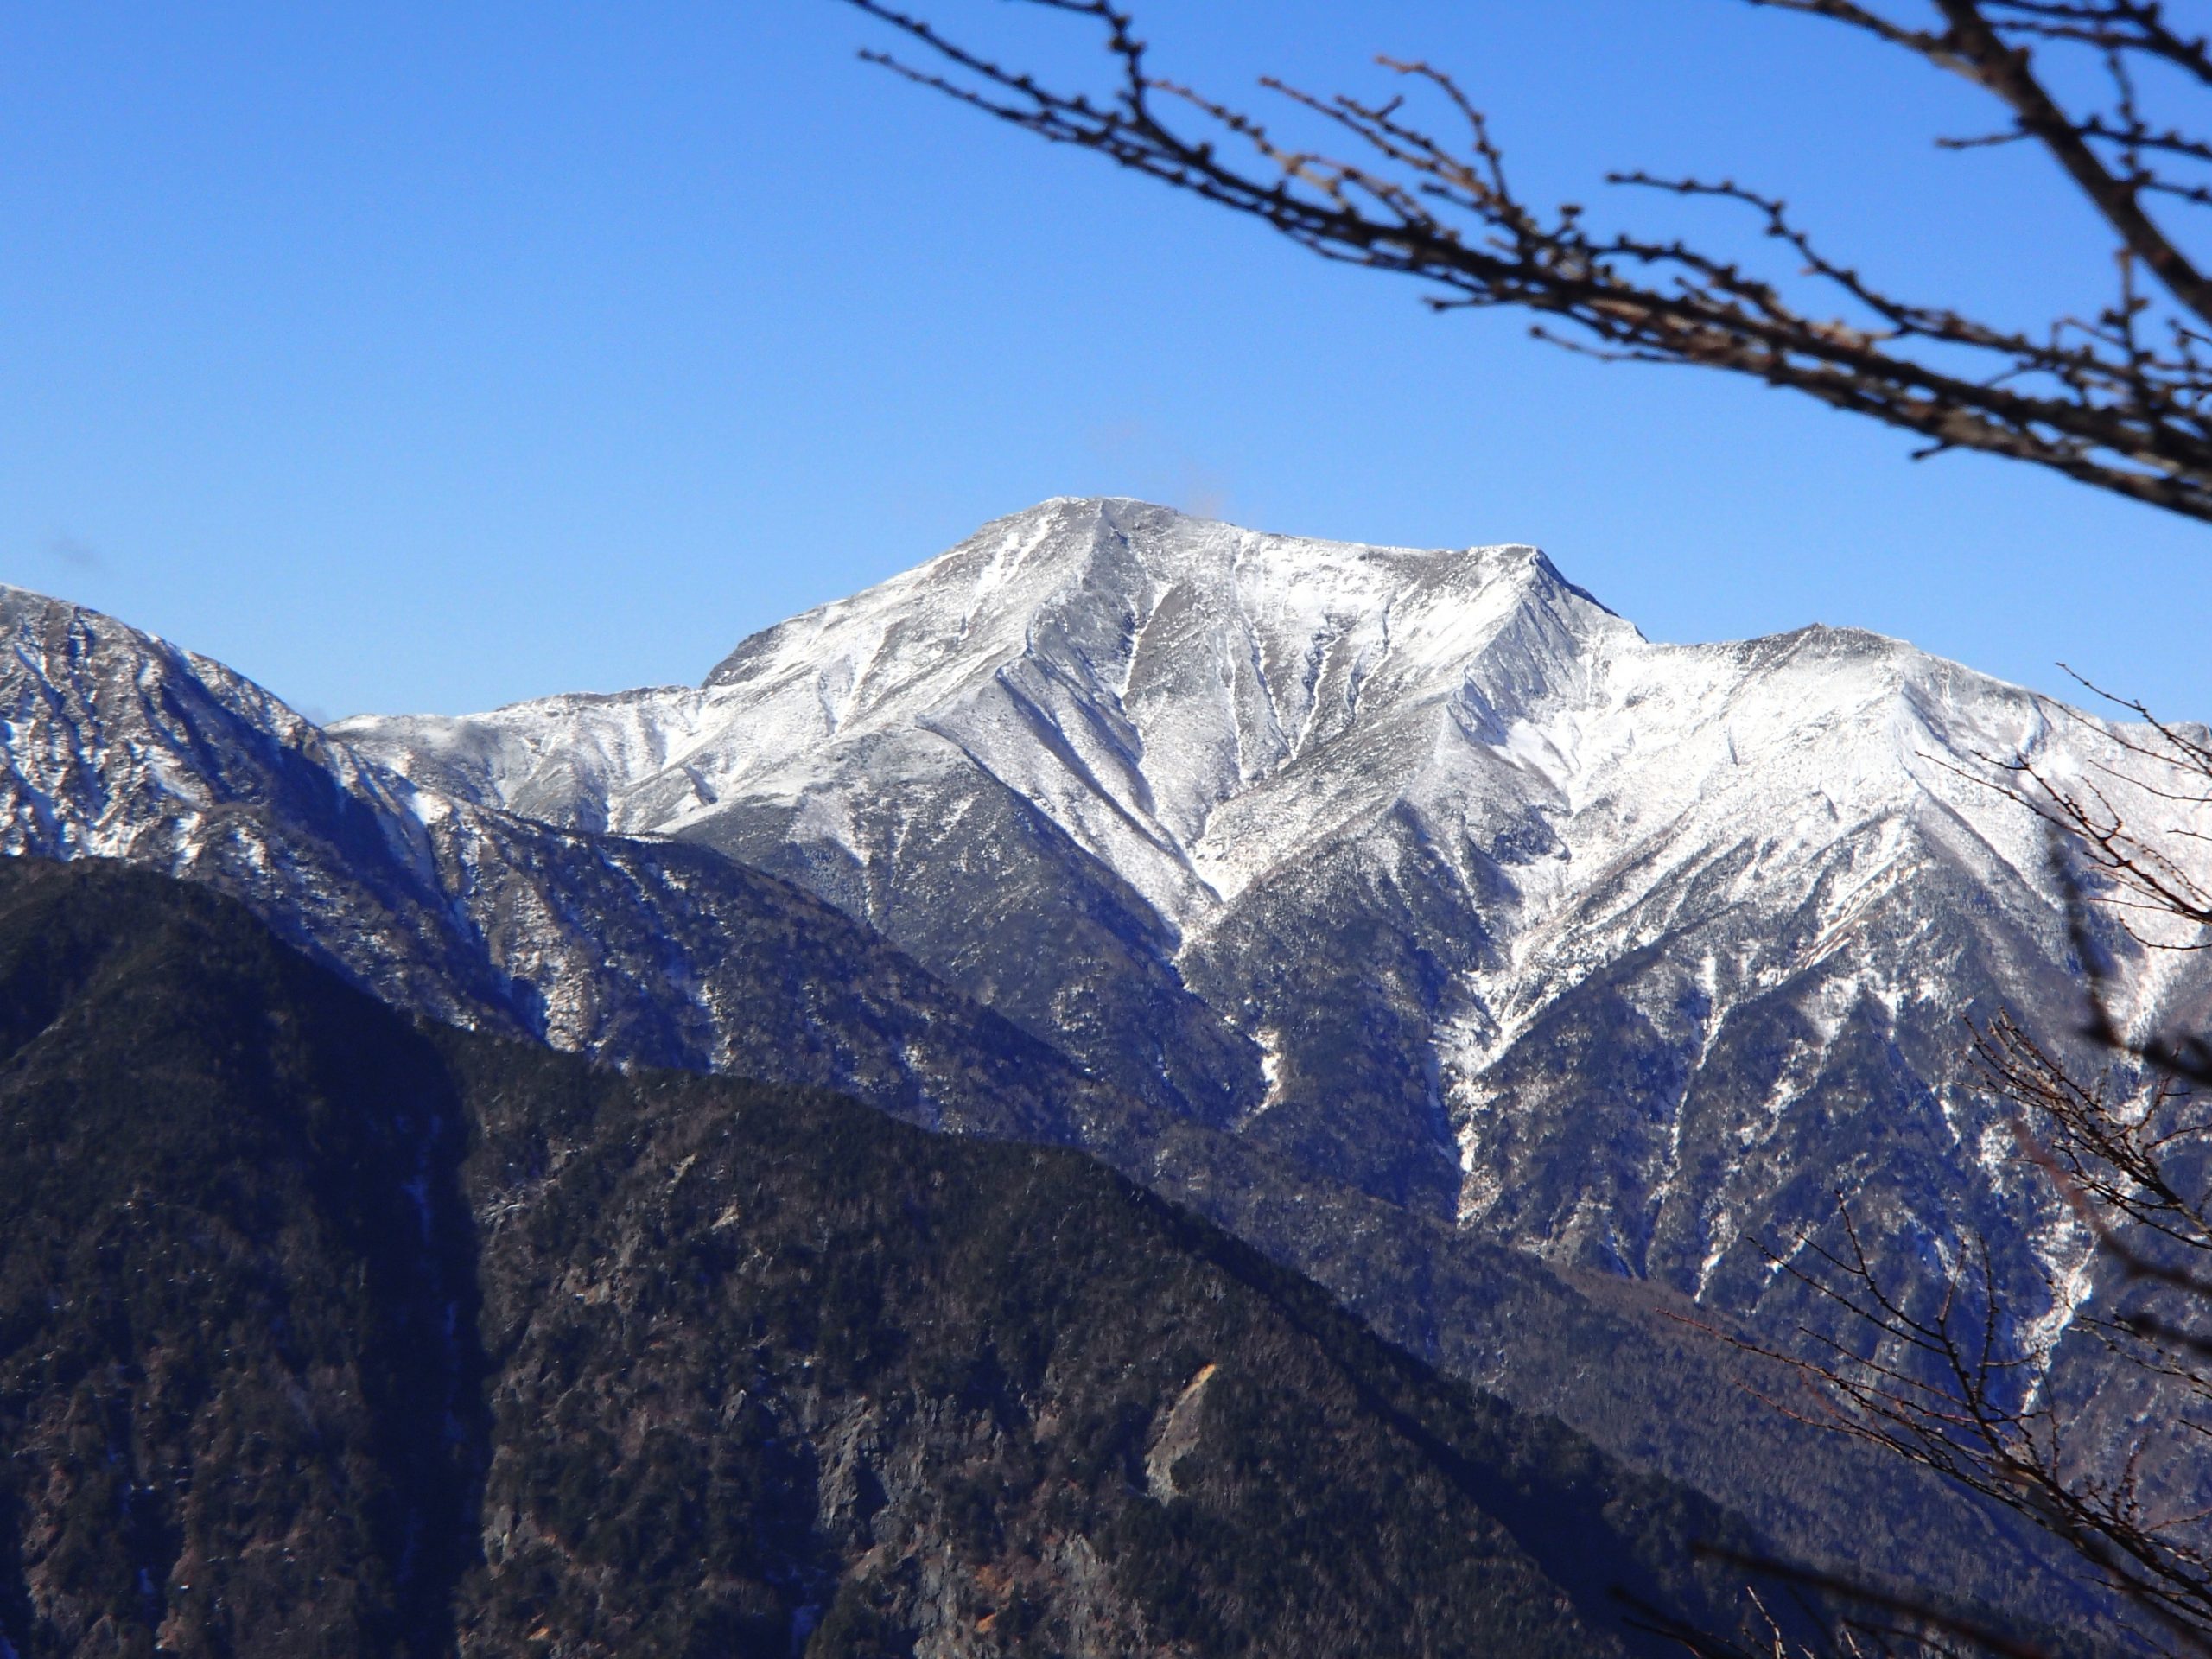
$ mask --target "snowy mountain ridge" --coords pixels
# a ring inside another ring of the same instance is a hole
[[[99,613],[0,583],[0,855],[116,859],[214,886],[247,901],[284,938],[397,1007],[455,1023],[522,1035],[612,1060],[739,1072],[847,1090],[922,1122],[1046,1140],[1079,1139],[1086,1089],[1064,1061],[944,988],[869,931],[785,884],[694,847],[574,834],[424,789],[366,758],[232,670]]]
[[[805,888],[1146,1108],[1236,1135],[1287,1165],[1564,1264],[1650,1278],[1754,1315],[1776,1291],[1757,1243],[1819,1229],[1838,1192],[1887,1217],[1897,1249],[1916,1252],[1969,1224],[2024,1238],[2052,1280],[2069,1278],[2084,1248],[2009,1166],[2002,1117],[1964,1065],[1958,1021],[2010,1007],[2063,1046],[2080,1006],[2049,848],[2035,816],[1987,782],[1989,761],[2027,754],[2057,780],[2095,775],[2110,728],[1891,639],[1821,626],[1733,645],[1654,645],[1524,546],[1425,552],[1267,536],[1125,500],[1058,499],[996,523],[917,569],[747,639],[698,686],[551,698],[472,717],[355,718],[321,732],[234,674],[78,609],[8,593],[6,844],[12,849],[124,856],[261,895],[282,929],[410,1007],[518,1027],[586,1052],[726,1069],[760,1065],[817,1014],[812,994],[758,1031],[752,991],[774,957],[740,960],[734,941],[820,932],[823,972],[844,953],[771,877]],[[937,994],[887,961],[810,1077],[884,1089],[932,1122],[982,1063],[973,1051],[915,1058],[909,1004]],[[2212,1001],[2199,957],[2153,957],[2113,938],[2135,1018],[2197,1028]],[[2129,816],[2202,830],[2188,802],[2099,776]],[[1086,1109],[1062,1099],[1046,1113],[1065,1137]]]
[[[913,571],[772,628],[742,645],[698,686],[543,699],[471,717],[353,718],[332,729],[418,779],[526,815],[631,834],[696,835],[736,800],[809,804],[800,833],[839,836],[821,785],[849,757],[864,757],[876,782],[936,775],[955,756],[1023,793],[1183,930],[1379,802],[1402,799],[1454,836],[1532,808],[1574,836],[1520,868],[1516,897],[1533,906],[1573,889],[1547,862],[1597,869],[1692,810],[1752,823],[1779,801],[1824,802],[1831,825],[1912,791],[1957,808],[1974,793],[1952,771],[1976,756],[2040,752],[2050,722],[2040,699],[1874,634],[1818,627],[1738,645],[1654,645],[1524,546],[1425,552],[1260,535],[1132,504],[1060,499],[997,524]],[[2018,868],[2042,861],[2031,823],[2002,809],[1973,815],[1999,827],[1990,849]]]
[[[810,793],[824,747],[866,752],[880,770],[887,740],[918,775],[931,775],[946,747],[1046,804],[1091,853],[1115,865],[1165,916],[1192,921],[1327,824],[1329,804],[1354,801],[1409,707],[1438,712],[1459,690],[1455,718],[1493,725],[1519,711],[1491,703],[1470,667],[1490,653],[1519,653],[1497,689],[1551,691],[1592,637],[1635,632],[1562,579],[1533,548],[1505,547],[1440,553],[1262,536],[1125,503],[1060,499],[993,526],[969,542],[854,599],[833,602],[746,641],[697,688],[676,687],[601,697],[556,697],[461,721],[354,719],[334,728],[473,798],[628,833],[686,834],[732,797],[791,800]],[[1122,536],[1117,518],[1173,532]]]
[[[1528,1123],[1501,1124],[1502,1102],[1530,1088],[1508,1058],[1584,986],[1654,951],[1628,1003],[1688,1074],[1629,1193],[1616,1184],[1546,1217],[1540,1246],[1647,1269],[1650,1239],[1684,1201],[1701,1211],[1675,1276],[1703,1287],[1750,1210],[1683,1190],[1691,1095],[1732,1014],[1783,992],[1807,1030],[1760,1089],[1770,1125],[1804,1093],[1862,1001],[1885,1021],[1948,1026],[1979,998],[2057,1007],[2057,899],[2041,824],[1989,783],[1989,762],[2027,754],[2059,779],[2078,775],[2107,728],[1880,635],[1817,626],[1733,645],[1654,645],[1524,546],[1421,552],[1263,535],[1128,501],[1060,499],[994,524],[936,560],[747,639],[696,687],[545,700],[468,718],[358,719],[334,729],[421,784],[553,822],[703,841],[802,880],[1045,1035],[1064,1042],[1077,983],[994,950],[991,884],[959,876],[982,861],[1034,912],[1059,906],[1139,938],[1166,1002],[1193,993],[1250,1046],[1169,1074],[1180,1104],[1247,1125],[1284,1103],[1298,1075],[1355,1096],[1395,1070],[1401,1141],[1457,1166],[1421,1177],[1465,1221],[1497,1213]],[[1387,1040],[1351,1079],[1326,1055],[1285,1069],[1286,1034],[1327,1018],[1306,993],[1268,992],[1285,912],[1306,928],[1368,919],[1417,944]],[[2143,973],[2141,1014],[2157,1018],[2198,995],[2195,976]],[[1973,888],[1965,916],[1931,912],[1924,891],[1939,878]],[[1989,1159],[1952,1099],[1942,1107],[1966,1164]],[[1103,1029],[1104,1048],[1149,1046],[1141,1019]],[[1115,1056],[1078,1035],[1070,1046],[1110,1074]],[[971,816],[991,825],[983,846],[958,830]],[[2176,810],[2139,793],[2131,811]],[[1083,864],[1080,895],[1057,866]]]

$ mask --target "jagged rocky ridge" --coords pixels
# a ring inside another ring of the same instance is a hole
[[[845,1656],[1403,1655],[1620,1656],[1675,1650],[1628,1624],[1618,1592],[1715,1630],[1733,1625],[1738,1598],[1689,1548],[1753,1536],[1694,1493],[1618,1468],[1567,1431],[1444,1380],[1380,1343],[1308,1283],[1073,1153],[933,1137],[828,1095],[651,1071],[616,1073],[535,1046],[402,1017],[287,949],[230,899],[112,863],[0,862],[0,1647],[25,1659],[86,1656]]]
[[[1777,1238],[1849,1190],[1909,1266],[1951,1225],[1994,1222],[2069,1267],[2076,1247],[1989,1154],[1986,1115],[1951,1071],[1958,1009],[2002,994],[2049,1013],[2071,989],[2033,837],[2005,830],[1980,862],[1918,858],[1945,824],[1996,825],[1998,807],[1898,738],[1895,715],[1961,705],[1966,740],[2043,731],[2024,696],[1863,635],[1677,651],[1648,645],[1524,549],[1429,555],[1263,538],[1126,503],[1061,503],[1017,518],[905,578],[749,641],[703,688],[558,700],[467,721],[350,721],[323,734],[225,671],[90,613],[6,590],[4,825],[10,850],[121,855],[235,892],[289,939],[399,1004],[601,1055],[840,1088],[925,1123],[1083,1144],[1324,1281],[1395,1340],[1745,1508],[1783,1545],[1820,1560],[1897,1568],[1946,1592],[2012,1595],[2030,1568],[2004,1528],[1960,1515],[1910,1476],[1805,1437],[1737,1391],[1735,1363],[1653,1313],[1682,1293],[1785,1334],[1797,1316],[1747,1249],[1707,1261],[1723,1221]],[[1867,1514],[1898,1541],[1870,1561]],[[868,927],[741,860],[811,887]]]

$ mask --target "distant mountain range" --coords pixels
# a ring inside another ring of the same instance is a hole
[[[288,940],[397,1007],[608,1059],[836,1089],[928,1127],[1083,1147],[1327,1285],[1391,1340],[1737,1507],[1783,1545],[1821,1560],[1865,1563],[1869,1508],[1907,1541],[1880,1563],[1968,1599],[2031,1572],[2004,1522],[1963,1515],[1922,1482],[1802,1431],[1737,1391],[1742,1362],[1660,1315],[1692,1306],[1785,1344],[1817,1312],[1762,1253],[1833,1226],[1840,1194],[1893,1274],[1915,1274],[1977,1230],[2019,1265],[2013,1303],[2071,1363],[2063,1338],[2088,1251],[2031,1177],[1964,1064],[1961,1020],[2009,1006],[2062,1051],[2075,1041],[2080,997],[2049,849],[2033,816],[1988,783],[1990,761],[2025,753],[2057,777],[2096,775],[2107,728],[1894,641],[1825,627],[1727,646],[1653,645],[1526,548],[1414,552],[1268,537],[1119,500],[1056,500],[996,524],[917,570],[747,640],[698,687],[554,698],[470,717],[355,718],[320,730],[223,668],[74,607],[0,589],[1,846],[54,857],[118,857],[235,893]],[[2212,999],[2196,959],[2151,955],[2110,942],[2137,1019],[2196,1022]]]

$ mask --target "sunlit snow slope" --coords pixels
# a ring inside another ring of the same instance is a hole
[[[1127,500],[1058,499],[999,522],[921,568],[753,637],[696,687],[549,699],[467,719],[358,719],[335,729],[423,786],[562,824],[702,841],[804,883],[1106,1076],[1338,1179],[1567,1262],[1655,1277],[1747,1307],[1772,1284],[1757,1246],[1826,1221],[1840,1189],[1912,1249],[1961,1224],[2032,1232],[2062,1272],[2078,1248],[2024,1192],[1997,1114],[1964,1072],[1961,1018],[2012,1005],[2063,1043],[2080,1007],[2045,842],[2032,815],[1986,784],[1990,760],[2028,753],[2062,778],[2094,764],[2104,728],[2028,694],[1874,634],[1819,627],[1740,645],[1653,645],[1526,547],[1417,552],[1267,536]],[[2196,1009],[2202,976],[2121,952],[2146,1016]]]

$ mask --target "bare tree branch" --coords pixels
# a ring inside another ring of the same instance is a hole
[[[1962,448],[2031,462],[2111,492],[2203,520],[2212,511],[2212,283],[2149,202],[2189,210],[2212,204],[2212,138],[2151,121],[2136,84],[2140,65],[2198,92],[2212,88],[2206,43],[2175,31],[2159,5],[2129,0],[1923,0],[1916,24],[1859,0],[1748,0],[1834,22],[1973,83],[2005,113],[2005,130],[1962,143],[2024,143],[2041,147],[2115,237],[2115,294],[2100,310],[2023,330],[1904,297],[1818,246],[1781,199],[1728,180],[1663,179],[1627,169],[1610,181],[1738,206],[1791,256],[1791,270],[1770,276],[1675,237],[1592,230],[1579,206],[1538,210],[1514,190],[1487,119],[1454,78],[1427,63],[1382,60],[1407,86],[1389,99],[1316,95],[1267,80],[1287,112],[1335,135],[1344,156],[1281,137],[1253,114],[1154,73],[1131,16],[1108,0],[1025,0],[1095,26],[1113,72],[1104,91],[1059,90],[958,41],[886,0],[850,0],[922,49],[919,62],[869,52],[871,60],[1046,140],[1081,148],[1264,224],[1322,257],[1417,278],[1437,311],[1513,307],[1536,314],[1538,337],[1613,359],[1694,365],[1748,376],[1919,435],[1921,456]],[[2105,108],[2073,111],[2055,93],[2038,53],[2076,54],[2102,67],[2113,91]],[[1410,113],[1413,96],[1429,99],[1460,131],[1446,139]]]

